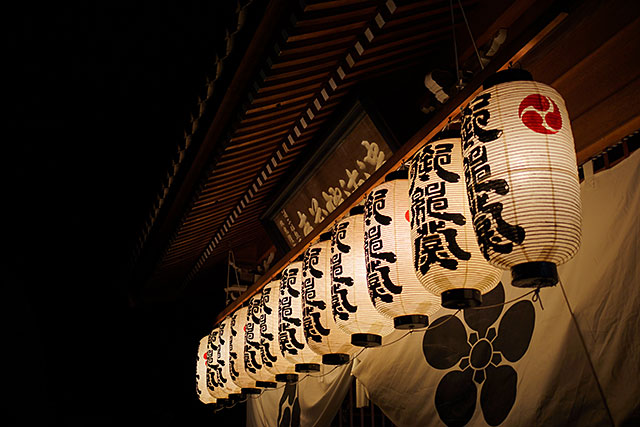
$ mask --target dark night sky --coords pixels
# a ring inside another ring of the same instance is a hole
[[[185,301],[149,306],[132,306],[127,289],[127,261],[130,249],[163,179],[199,93],[211,68],[226,19],[219,3],[235,6],[235,2],[135,1],[99,1],[72,5],[18,2],[3,12],[3,42],[6,46],[4,91],[10,111],[3,140],[4,238],[2,312],[8,344],[2,346],[10,357],[5,369],[13,374],[4,388],[12,393],[9,417],[3,417],[3,425],[191,425],[214,421],[212,410],[196,401],[194,357],[198,338],[206,333],[207,326]]]

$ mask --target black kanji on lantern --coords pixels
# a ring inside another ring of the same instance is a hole
[[[294,288],[298,279],[298,268],[292,267],[286,269],[283,273],[281,281],[279,307],[279,343],[281,352],[295,355],[304,348],[304,343],[297,340],[296,333],[296,327],[300,327],[302,323],[300,319],[294,316],[292,305],[293,299],[299,297],[300,292]]]
[[[332,242],[340,253],[349,253],[352,248],[343,241],[346,237],[348,223],[344,222],[337,225],[332,236]]]
[[[350,315],[357,311],[357,307],[349,302],[348,297],[348,288],[352,288],[354,284],[354,279],[344,275],[344,270],[342,266],[342,255],[347,254],[351,251],[351,247],[342,241],[346,236],[348,226],[348,222],[342,222],[336,226],[332,238],[332,250],[331,263],[332,285],[331,289],[332,303],[332,312],[334,317],[345,321],[349,319]]]
[[[376,225],[368,230],[365,234],[365,246],[367,249],[365,252],[365,261],[367,265],[367,282],[370,295],[375,305],[378,300],[387,303],[393,302],[393,295],[402,293],[402,286],[395,285],[390,277],[390,268],[387,264],[392,264],[396,262],[396,256],[394,252],[382,252],[383,245],[381,238],[381,234],[380,225]]]
[[[502,217],[503,205],[500,201],[500,196],[504,196],[509,193],[509,186],[505,179],[491,179],[491,166],[488,161],[485,143],[494,141],[502,135],[502,129],[487,129],[490,116],[489,106],[491,99],[491,94],[487,93],[477,97],[463,109],[461,134],[465,153],[464,160],[464,168],[470,211],[473,217],[473,223],[481,251],[486,259],[489,259],[489,249],[502,254],[512,252],[514,244],[521,244],[525,237],[525,230],[521,226],[508,224]]]
[[[414,265],[416,270],[425,275],[433,264],[437,264],[444,268],[451,270],[457,270],[459,260],[470,260],[470,254],[460,248],[456,240],[457,230],[451,227],[447,227],[447,223],[452,223],[459,226],[466,224],[466,219],[461,212],[450,212],[446,183],[458,183],[461,175],[445,169],[444,165],[451,164],[451,155],[454,147],[453,143],[447,142],[429,144],[420,151],[412,163],[410,171],[411,219],[411,226],[414,231]],[[428,173],[434,169],[439,180]]]
[[[237,314],[231,315],[230,328],[231,336],[229,340],[229,370],[232,381],[236,381],[239,375],[236,364],[238,360],[238,354],[234,346],[234,342],[233,337],[237,336],[236,324],[237,320]]]
[[[260,306],[260,299],[253,297],[249,306],[248,317],[249,321],[245,324],[245,347],[244,358],[245,368],[249,373],[254,374],[263,367],[260,358],[260,337],[258,333],[258,327],[260,320],[259,316]]]
[[[323,326],[321,320],[322,311],[326,310],[326,304],[324,301],[317,299],[315,279],[323,279],[323,272],[313,267],[318,264],[321,248],[310,248],[305,255],[303,263],[303,282],[304,290],[303,307],[304,331],[306,338],[318,342],[322,342],[323,337],[329,335],[330,331]]]
[[[371,219],[373,218],[379,224],[386,226],[392,223],[392,218],[381,213],[380,210],[385,209],[386,197],[388,190],[386,189],[379,189],[370,193],[365,202],[365,223],[367,226],[371,225]]]
[[[218,349],[216,342],[218,335],[218,330],[214,329],[209,335],[208,340],[207,358],[206,367],[206,381],[208,389],[212,391],[219,386],[219,369],[218,365],[214,361],[213,355]]]
[[[273,367],[273,363],[277,362],[277,357],[271,352],[270,343],[274,342],[274,338],[273,334],[268,332],[267,321],[267,316],[272,313],[272,309],[268,305],[269,300],[270,298],[271,288],[267,287],[263,289],[261,303],[262,307],[262,311],[260,315],[260,335],[261,333],[260,346],[261,358],[264,365],[270,368]]]
[[[431,144],[424,147],[416,158],[413,160],[410,173],[416,178],[411,180],[410,193],[414,190],[413,186],[416,181],[426,182],[430,180],[430,172],[435,171],[436,175],[445,181],[454,183],[460,181],[460,176],[456,173],[448,170],[444,167],[451,164],[451,155],[453,148],[453,143],[440,143],[436,144]]]
[[[225,323],[223,321],[219,326],[218,350],[216,354],[216,372],[215,377],[217,380],[219,386],[223,386],[227,383],[227,379],[223,373],[223,368],[226,363],[222,354],[221,350],[225,343],[223,332],[225,327]]]

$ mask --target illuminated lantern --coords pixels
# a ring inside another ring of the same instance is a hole
[[[523,287],[553,286],[558,280],[556,265],[564,263],[575,254],[580,244],[581,224],[581,206],[575,149],[568,114],[562,97],[552,88],[544,84],[533,82],[530,74],[523,70],[510,69],[497,73],[485,81],[484,90],[465,107],[462,113],[462,134],[465,174],[471,214],[481,252],[490,263],[503,269],[511,269],[514,286]]]
[[[210,337],[206,336],[200,340],[198,349],[196,365],[196,389],[199,400],[205,404],[214,403],[216,402],[216,398],[210,394],[207,385],[207,359],[208,361],[207,346],[209,338]]]
[[[241,391],[241,388],[239,387],[233,382],[231,372],[230,354],[231,330],[231,321],[230,317],[226,317],[219,325],[218,348],[216,362],[219,367],[217,379],[221,389],[229,395],[229,398],[236,400],[241,400],[245,398]]]
[[[222,367],[217,363],[217,359],[219,347],[219,327],[214,327],[208,337],[207,346],[206,380],[206,385],[210,394],[216,398],[216,403],[223,405],[229,404],[228,393],[223,390],[220,381],[220,371]]]
[[[276,381],[281,382],[292,383],[298,380],[298,375],[295,371],[295,364],[287,360],[281,355],[278,340],[278,317],[279,297],[280,279],[269,282],[264,286],[262,292],[260,316],[260,327],[261,357],[264,369],[273,374]]]
[[[426,290],[419,281],[413,268],[411,232],[409,220],[409,186],[407,170],[400,170],[387,175],[384,182],[376,187],[368,194],[365,204],[364,224],[365,228],[365,257],[367,272],[367,283],[370,297],[377,310],[384,315],[393,318],[396,329],[410,329],[428,326],[428,316],[439,309],[438,298]]]
[[[367,277],[364,248],[364,206],[356,206],[350,210],[350,215],[337,223],[333,230],[331,249],[331,276],[332,280],[331,295],[333,318],[338,327],[351,336],[351,343],[356,346],[367,347],[380,346],[383,337],[391,333],[394,329],[391,319],[379,313],[374,306],[367,289]]]
[[[427,290],[441,297],[441,303],[444,308],[460,309],[479,305],[482,301],[481,295],[489,291],[498,284],[502,270],[489,264],[480,252],[471,220],[463,170],[462,148],[459,132],[451,131],[439,135],[438,139],[424,146],[413,158],[411,163],[409,196],[411,201],[410,217],[411,233],[414,267],[418,278]]]
[[[230,327],[231,335],[229,351],[229,364],[231,378],[234,383],[241,388],[242,394],[259,394],[260,390],[255,387],[255,382],[247,373],[245,366],[244,348],[245,336],[245,329],[248,307],[241,307],[231,315]]]
[[[350,355],[355,354],[357,349],[350,342],[350,336],[337,327],[333,318],[331,302],[331,231],[320,235],[319,241],[308,248],[304,256],[302,272],[303,280],[303,287],[302,300],[304,333],[307,345],[316,353],[322,356],[322,364],[339,365],[350,362]]]
[[[321,357],[312,350],[306,343],[303,327],[302,292],[302,255],[283,269],[279,292],[279,307],[278,311],[279,319],[278,339],[280,352],[284,358],[295,364],[295,372],[315,372],[320,370]]]
[[[244,340],[244,364],[246,372],[255,382],[255,387],[268,388],[272,388],[276,387],[275,378],[273,374],[266,370],[262,360],[260,338],[260,318],[262,293],[260,292],[250,298],[247,307],[248,308],[246,320]]]

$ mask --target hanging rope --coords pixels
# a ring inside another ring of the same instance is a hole
[[[586,344],[585,340],[574,313],[569,302],[568,298],[561,280],[559,280],[560,287],[569,312],[574,325],[576,329],[594,379],[603,404],[609,419],[611,426],[615,426],[615,422],[609,407],[603,390]]]
[[[472,43],[474,49],[480,66],[482,70],[484,70],[484,66],[483,64],[477,47],[469,24],[465,13],[464,10],[461,0],[458,0],[459,5],[464,21]]]
[[[534,295],[532,298],[532,302],[539,302],[542,311],[543,309],[544,311],[544,306],[543,306],[540,294],[540,291],[541,287],[537,287],[534,291]]]
[[[453,0],[450,0],[450,9],[452,25],[452,33],[454,53],[455,64],[456,76],[456,87],[460,90],[461,78],[459,68],[458,57],[457,44],[455,28],[455,18],[453,6]]]

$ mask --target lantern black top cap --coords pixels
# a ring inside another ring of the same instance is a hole
[[[460,129],[446,129],[441,131],[433,137],[429,142],[433,142],[445,139],[458,138],[458,140],[461,136],[461,134]]]
[[[390,173],[386,175],[385,180],[385,182],[388,182],[393,181],[399,179],[408,179],[408,170],[406,169],[402,169]]]
[[[332,234],[331,231],[327,231],[320,234],[318,242],[323,242],[331,239]]]
[[[359,205],[354,207],[349,210],[349,215],[353,215],[364,214],[364,207],[363,205]]]
[[[518,81],[534,81],[531,73],[525,70],[521,69],[510,68],[505,70],[500,71],[488,77],[483,83],[483,89],[485,90],[499,84],[504,83]]]

